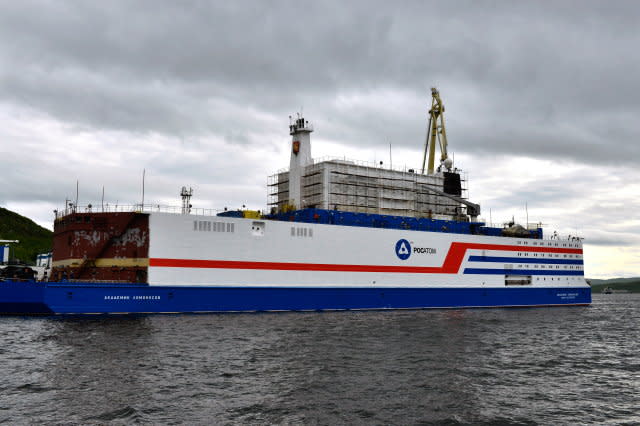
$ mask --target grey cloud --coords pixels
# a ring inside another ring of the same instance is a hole
[[[591,245],[596,246],[621,247],[620,246],[626,247],[630,247],[635,246],[640,242],[636,239],[621,239],[614,236],[607,238],[589,238],[584,242],[587,246]]]
[[[614,225],[620,220],[614,217],[610,217],[609,221],[601,219],[600,215],[596,212],[588,217],[592,220],[587,231],[584,235],[585,239],[585,245],[620,247],[624,250],[632,249],[640,245],[640,233],[636,232],[629,232],[629,230]]]
[[[344,91],[363,93],[384,89],[420,93],[427,105],[429,86],[440,85],[448,108],[448,120],[456,149],[472,152],[501,152],[553,158],[572,158],[584,162],[629,162],[640,153],[634,141],[640,132],[632,117],[639,114],[636,76],[640,70],[640,61],[633,53],[639,40],[631,19],[640,10],[635,3],[602,4],[581,2],[542,6],[520,3],[434,3],[408,2],[401,4],[359,2],[319,4],[291,2],[243,3],[170,2],[42,3],[19,2],[5,5],[0,24],[2,73],[0,95],[4,101],[25,104],[62,119],[96,127],[184,135],[210,133],[227,135],[232,143],[252,143],[208,102],[223,99],[240,111],[248,107],[282,118],[302,103],[315,109],[314,121],[328,123],[336,119],[332,101]],[[386,119],[383,108],[372,106],[367,112],[344,118],[358,130],[330,135],[334,138],[348,138],[351,144],[384,144],[379,135],[385,128],[398,143],[413,146],[423,139],[424,123],[411,114]],[[616,144],[616,155],[611,155],[610,144]]]

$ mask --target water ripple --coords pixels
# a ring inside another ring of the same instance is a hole
[[[10,424],[341,424],[407,424],[426,425],[639,424],[640,390],[640,297],[636,295],[595,295],[592,307],[436,311],[352,312],[159,316],[122,318],[0,318],[1,377],[0,390],[0,422]]]

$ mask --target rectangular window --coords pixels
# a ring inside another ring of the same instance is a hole
[[[295,236],[296,229],[295,227],[291,227],[291,236]]]
[[[197,226],[198,228],[197,221],[194,221],[193,224],[194,224],[193,229],[195,231],[197,231]]]
[[[531,285],[532,283],[532,276],[530,275],[525,276],[513,275],[505,275],[505,286]]]
[[[207,231],[211,232],[211,222],[207,222]]]
[[[313,237],[313,229],[311,228],[309,228],[309,237]]]

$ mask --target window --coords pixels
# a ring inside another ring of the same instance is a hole
[[[193,231],[214,232],[234,232],[234,224],[232,223],[217,222],[205,221],[193,221]]]
[[[294,237],[313,237],[313,232],[312,228],[300,227],[291,227],[291,236]]]
[[[505,275],[505,286],[531,285],[532,283],[532,276],[530,275],[526,276],[516,275]]]

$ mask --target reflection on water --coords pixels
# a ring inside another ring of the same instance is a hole
[[[640,297],[633,295],[594,295],[593,307],[564,308],[256,314],[194,315],[77,319],[41,318],[0,318],[2,369],[0,420],[9,423],[212,423],[354,423],[358,424],[443,422],[469,424],[500,422],[517,423],[569,423],[640,422],[636,407],[640,406],[640,361],[636,361],[640,346]]]

